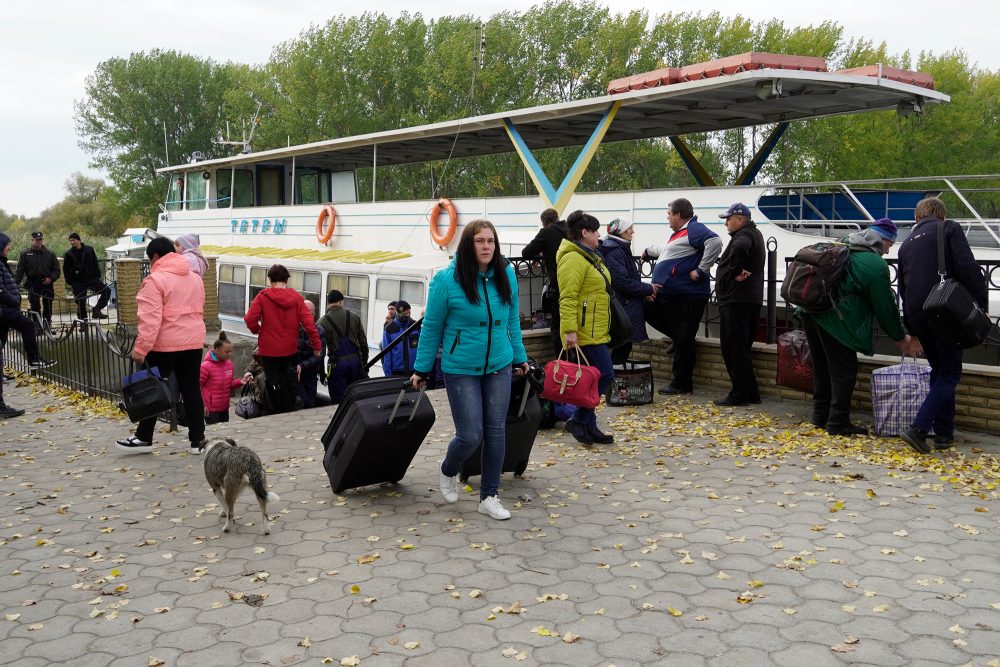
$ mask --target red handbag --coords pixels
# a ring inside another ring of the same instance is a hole
[[[591,366],[579,347],[574,347],[577,357],[577,363],[570,362],[565,348],[561,351],[558,358],[544,365],[544,386],[540,397],[561,403],[567,403],[585,408],[594,409],[600,402],[600,395],[597,387],[602,373],[595,367]],[[562,358],[565,353],[567,358]]]

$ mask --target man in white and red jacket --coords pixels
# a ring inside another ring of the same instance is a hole
[[[201,277],[191,271],[188,262],[177,254],[171,239],[160,237],[147,244],[146,253],[151,262],[150,275],[144,279],[136,297],[138,309],[138,334],[131,355],[133,361],[157,368],[163,380],[175,373],[179,390],[186,409],[191,453],[200,453],[205,430],[204,408],[200,387],[200,364],[206,333],[204,318],[204,287]],[[131,453],[151,453],[156,416],[140,421],[134,435],[117,441],[116,448]]]

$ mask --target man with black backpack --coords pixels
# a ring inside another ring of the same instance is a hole
[[[328,389],[332,403],[339,404],[343,397],[348,385],[364,376],[362,368],[368,361],[369,349],[363,323],[356,314],[344,308],[344,295],[340,290],[332,289],[327,296],[328,310],[317,324],[324,330],[329,358],[328,373]]]
[[[888,266],[883,258],[895,241],[897,228],[890,220],[885,219],[873,224],[866,230],[853,233],[845,240],[849,253],[844,271],[835,284],[830,286],[831,307],[820,312],[799,310],[810,348],[813,366],[814,386],[812,423],[819,428],[825,428],[830,435],[854,436],[867,434],[867,429],[850,423],[850,403],[858,372],[857,352],[873,355],[872,331],[875,319],[903,354],[916,354],[920,345],[905,332],[891,286]]]

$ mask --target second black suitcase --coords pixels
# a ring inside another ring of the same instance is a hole
[[[414,390],[401,378],[392,377],[359,381],[349,387],[322,438],[325,450],[323,463],[334,492],[339,493],[347,489],[387,482],[397,482],[402,479],[414,456],[435,421],[435,411],[423,391]]]
[[[537,392],[525,376],[517,376],[512,379],[511,397],[506,420],[506,437],[504,463],[501,472],[511,472],[520,477],[527,467],[532,447],[538,432],[542,416],[542,409]],[[481,475],[482,446],[464,463],[459,477],[463,483],[473,476]]]

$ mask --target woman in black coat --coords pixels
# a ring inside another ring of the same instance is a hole
[[[654,285],[642,282],[638,267],[633,257],[631,243],[634,233],[633,222],[615,217],[608,226],[608,234],[601,242],[599,249],[612,276],[611,282],[617,298],[623,305],[629,317],[633,330],[632,341],[613,350],[611,354],[613,364],[622,364],[627,360],[632,349],[633,342],[640,342],[648,339],[644,315],[644,298],[654,294]]]

